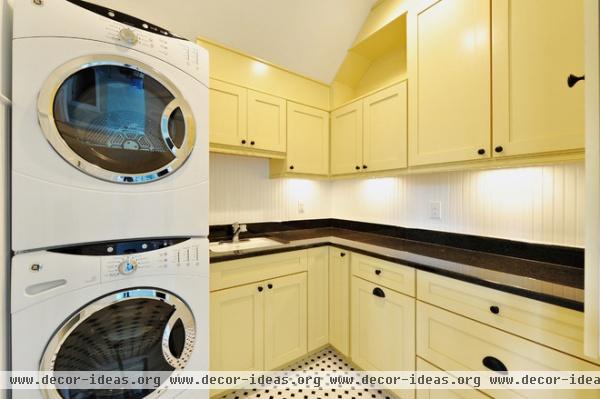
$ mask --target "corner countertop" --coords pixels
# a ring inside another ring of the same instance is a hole
[[[221,253],[210,253],[210,263],[214,263],[326,245],[330,245],[439,274],[553,304],[583,312],[584,284],[584,268],[544,262],[417,241],[335,227],[323,227],[273,232],[260,235],[282,242],[280,246]]]

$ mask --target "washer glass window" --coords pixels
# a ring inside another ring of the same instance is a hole
[[[148,372],[170,372],[183,369],[189,360],[195,341],[195,324],[191,311],[187,305],[173,294],[153,289],[135,289],[116,293],[100,299],[86,306],[63,324],[47,346],[39,369],[43,371],[61,372],[96,371],[112,372],[125,371]],[[48,398],[63,398],[96,397],[120,399],[134,399],[151,397],[159,393],[160,388],[152,389],[106,390],[70,389],[62,388],[46,390]]]
[[[179,168],[191,153],[195,139],[195,126],[191,111],[178,90],[166,77],[130,59],[118,61],[84,62],[90,60],[75,60],[58,69],[50,78],[40,95],[38,106],[41,124],[46,137],[63,158],[86,173],[106,180],[124,183],[138,183],[150,181],[163,177]]]

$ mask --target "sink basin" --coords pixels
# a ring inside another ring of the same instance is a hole
[[[258,238],[243,239],[236,243],[230,241],[226,241],[214,242],[209,244],[209,250],[215,253],[228,252],[239,250],[245,250],[268,247],[277,246],[283,245],[283,243],[269,238],[260,237]]]

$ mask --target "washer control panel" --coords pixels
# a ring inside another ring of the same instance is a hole
[[[207,274],[208,264],[208,245],[205,239],[189,239],[168,247],[136,253],[124,252],[118,255],[101,257],[101,281],[104,282],[136,277],[155,275],[180,274]]]

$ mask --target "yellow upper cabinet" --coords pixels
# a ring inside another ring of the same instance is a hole
[[[251,147],[257,149],[278,152],[286,152],[286,101],[281,98],[258,92],[252,90],[248,90],[248,140]]]
[[[355,172],[361,169],[362,159],[363,112],[362,101],[357,101],[332,112],[331,117],[331,175],[347,174]]]
[[[584,75],[584,4],[583,0],[546,0],[542,1],[494,0],[492,12],[493,20],[493,72],[494,156],[507,156],[584,148],[584,85],[580,83],[571,89],[566,82],[569,74]]]
[[[471,160],[489,157],[491,130],[491,96],[490,1],[480,0],[428,0],[416,2],[414,11],[408,14],[408,65],[411,78],[409,93],[409,166]]]
[[[210,126],[210,140],[211,144],[218,144],[234,146],[244,145],[247,135],[247,89],[234,85],[211,79],[210,84],[210,112],[209,116]]]
[[[403,168],[407,166],[407,85],[406,81],[367,97],[363,103],[364,120],[363,139],[363,163],[367,171],[379,171]]]
[[[329,113],[318,109],[291,102],[287,102],[287,107],[287,171],[291,173],[326,175],[329,173]]]

